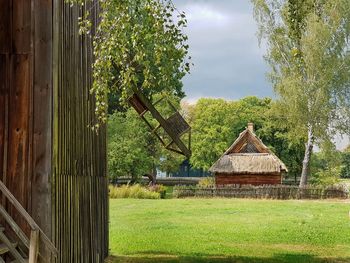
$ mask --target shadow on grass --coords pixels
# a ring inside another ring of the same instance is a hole
[[[154,263],[200,263],[350,263],[350,258],[319,258],[312,255],[306,254],[294,254],[290,253],[282,254],[276,254],[272,257],[261,258],[257,257],[251,257],[235,256],[231,257],[227,256],[219,256],[221,255],[214,256],[210,255],[206,256],[202,255],[194,256],[163,255],[161,253],[154,251],[155,252],[150,252],[144,255],[134,255],[112,256],[105,262],[110,263]]]

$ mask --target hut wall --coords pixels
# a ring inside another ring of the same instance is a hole
[[[274,185],[281,184],[282,180],[282,178],[281,174],[269,174],[263,175],[255,174],[257,175],[251,174],[215,174],[215,177],[216,185],[227,185],[231,184],[246,185],[248,184],[253,185]]]
[[[95,106],[94,99],[89,93],[92,82],[91,66],[93,58],[92,53],[92,41],[91,36],[81,36],[78,31],[78,18],[86,10],[90,11],[94,26],[97,19],[97,3],[86,3],[82,9],[71,7],[63,1],[54,0],[54,39],[53,43],[54,57],[54,65],[53,74],[54,88],[53,173],[53,238],[58,249],[61,253],[57,261],[62,263],[77,262],[103,262],[108,253],[108,181],[106,175],[106,132],[103,126],[97,134],[88,127],[96,121],[94,113]]]

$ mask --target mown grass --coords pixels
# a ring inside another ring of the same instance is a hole
[[[349,215],[350,203],[331,201],[290,201],[227,199],[176,199],[154,200],[119,199],[110,201],[110,245],[112,257],[109,262],[265,262],[350,262],[350,220]]]

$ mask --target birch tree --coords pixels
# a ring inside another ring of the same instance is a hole
[[[293,128],[295,133],[306,133],[305,151],[300,183],[301,187],[306,185],[309,176],[310,160],[314,145],[321,141],[331,139],[336,132],[349,134],[350,120],[350,45],[349,41],[350,33],[350,1],[346,0],[252,0],[254,7],[254,14],[259,27],[258,39],[266,41],[267,47],[266,59],[271,67],[269,77],[272,83],[289,126]]]
[[[189,46],[187,42],[189,37],[182,31],[187,25],[187,20],[184,12],[178,11],[171,0],[89,0],[90,4],[99,5],[98,24],[93,38],[94,54],[95,60],[93,64],[93,85],[91,91],[97,101],[95,110],[98,121],[94,128],[98,128],[100,123],[107,122],[107,97],[120,99],[118,103],[112,100],[108,103],[114,103],[118,108],[120,104],[127,105],[127,100],[136,88],[140,89],[149,97],[162,93],[183,97],[182,85],[182,79],[190,70],[190,57],[188,53]],[[79,21],[81,34],[90,34],[92,17],[87,8]],[[85,1],[81,0],[66,0],[72,4],[83,5]]]

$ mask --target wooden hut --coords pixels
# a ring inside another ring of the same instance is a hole
[[[9,251],[6,255],[1,255],[6,261],[16,259],[16,262],[25,262],[16,251],[19,246],[28,257],[30,245],[32,255],[36,250],[35,240],[39,239],[39,261],[69,263],[103,262],[108,254],[108,181],[106,174],[106,153],[105,128],[101,128],[98,135],[88,127],[96,120],[94,113],[94,99],[89,92],[92,81],[91,66],[93,58],[92,51],[92,37],[79,35],[78,18],[89,10],[93,26],[92,35],[97,21],[98,3],[86,1],[85,5],[72,7],[64,0],[0,0],[0,197],[0,223],[4,228],[0,227],[0,242],[8,247],[0,252]],[[18,247],[13,247],[14,241]]]
[[[210,170],[215,176],[216,185],[230,185],[234,184],[241,185],[245,184],[256,185],[272,185],[281,184],[282,180],[282,174],[287,171],[285,164],[267,147],[263,143],[256,135],[254,132],[254,125],[249,122],[247,129],[242,132],[236,140],[210,169]]]

